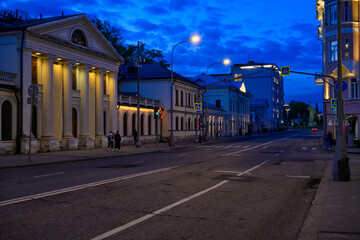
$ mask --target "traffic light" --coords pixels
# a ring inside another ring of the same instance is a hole
[[[163,111],[161,107],[160,106],[158,112],[161,120],[162,118],[163,120]]]
[[[159,119],[159,107],[154,107],[154,119]]]

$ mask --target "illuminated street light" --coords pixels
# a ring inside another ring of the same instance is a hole
[[[206,94],[205,109],[205,129],[204,140],[207,141],[208,139],[208,113],[208,103],[207,105],[208,99],[208,95],[207,90],[208,86],[208,71],[210,67],[216,64],[224,63],[222,64],[227,65],[231,64],[229,59],[224,59],[223,61],[210,64],[207,69],[206,74],[205,90]]]
[[[171,85],[170,89],[171,107],[171,124],[170,122],[171,127],[169,145],[170,147],[174,147],[174,142],[173,125],[173,87],[174,83],[173,76],[173,54],[174,50],[178,45],[183,43],[190,42],[190,41],[196,43],[200,41],[200,37],[196,35],[191,38],[191,39],[180,42],[174,45],[174,46],[171,53]]]

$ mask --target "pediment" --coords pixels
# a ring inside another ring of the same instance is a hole
[[[85,14],[71,16],[70,17],[41,24],[28,28],[28,30],[37,34],[51,37],[70,44],[79,46],[79,47],[107,55],[119,61],[124,61],[121,57],[107,40],[97,29],[91,22]],[[77,44],[71,41],[73,34],[77,30],[82,32],[86,40],[85,47]]]

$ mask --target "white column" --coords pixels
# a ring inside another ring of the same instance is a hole
[[[95,132],[96,137],[95,141],[95,147],[101,148],[105,148],[107,143],[107,140],[104,134],[104,75],[105,69],[100,69],[102,70],[96,70],[95,73],[96,74],[95,79]]]
[[[53,62],[56,58],[56,57],[52,55],[48,55],[48,56],[42,59],[42,73],[43,97],[43,101],[42,122],[42,138],[53,138]]]
[[[110,72],[108,75],[108,91],[110,103],[110,109],[109,113],[110,119],[110,130],[112,131],[116,131],[117,129],[117,97],[118,93],[117,88],[117,72]]]
[[[69,62],[64,62],[63,65],[63,93],[64,97],[63,100],[64,114],[63,112],[64,119],[63,124],[64,130],[63,136],[66,137],[73,137],[72,132],[72,68],[75,63],[74,61],[67,61]]]
[[[80,127],[79,144],[79,148],[82,149],[90,149],[94,148],[94,143],[91,137],[90,138],[89,121],[89,70],[91,66],[89,65],[82,65],[84,66],[79,66],[79,76],[80,96],[81,100],[80,101]]]

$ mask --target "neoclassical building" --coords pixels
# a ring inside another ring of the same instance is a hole
[[[91,149],[95,147],[102,147],[107,143],[106,132],[118,130],[118,120],[117,105],[118,101],[117,84],[117,77],[119,66],[123,60],[117,52],[84,14],[37,19],[18,19],[14,12],[9,11],[0,17],[0,85],[0,153],[26,153],[29,149],[30,129],[32,133],[31,152],[82,149]],[[32,84],[38,92],[34,103],[29,105],[29,88]]]

